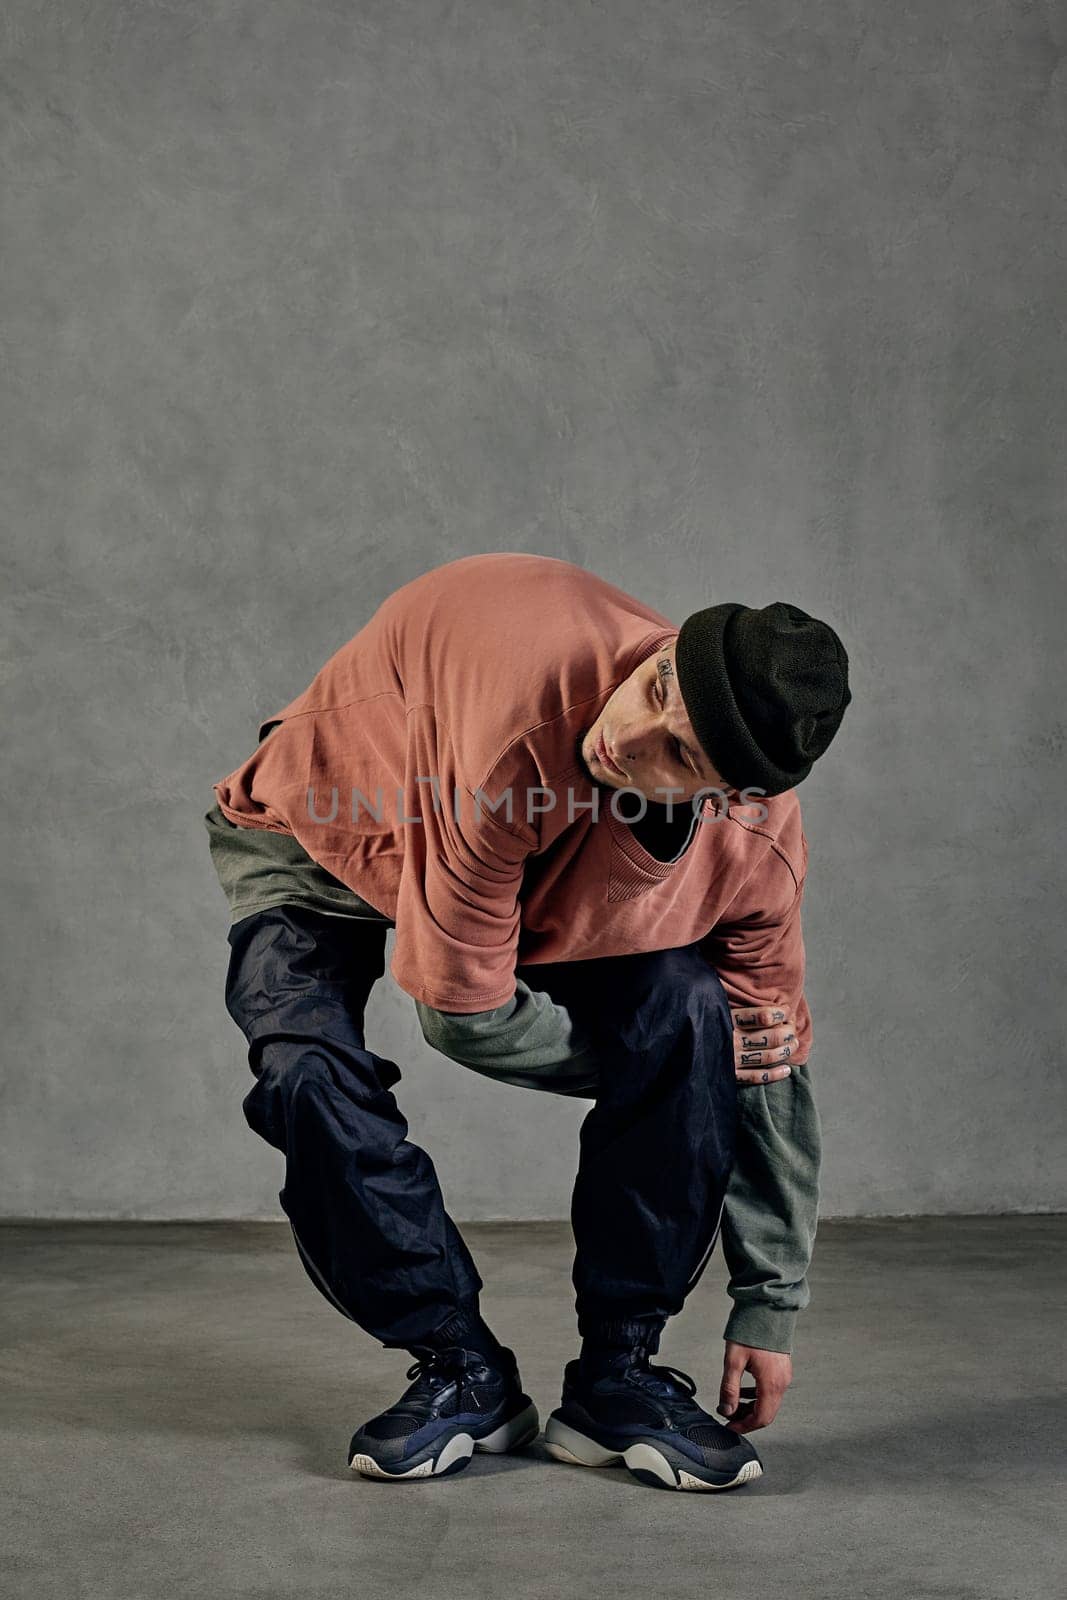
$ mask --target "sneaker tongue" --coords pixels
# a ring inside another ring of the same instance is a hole
[[[687,1386],[669,1370],[651,1368],[647,1356],[639,1352],[631,1355],[626,1369],[629,1375],[637,1381],[641,1387],[659,1395],[677,1401],[693,1402],[693,1396]]]
[[[641,1386],[665,1397],[690,1399],[688,1392],[680,1384],[667,1377],[661,1377],[646,1370],[639,1370],[638,1375]]]

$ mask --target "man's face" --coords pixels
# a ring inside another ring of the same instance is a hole
[[[675,641],[671,641],[642,662],[611,696],[596,721],[577,743],[582,762],[593,781],[617,789],[631,788],[643,794],[650,803],[675,806],[694,797],[701,789],[716,788],[731,797],[738,792],[723,780],[701,748],[694,733],[679,690],[675,670]],[[601,743],[607,747],[604,758],[598,753]]]

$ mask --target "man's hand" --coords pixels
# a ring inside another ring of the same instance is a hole
[[[725,1345],[724,1371],[720,1390],[719,1414],[730,1419],[726,1424],[729,1429],[738,1433],[746,1433],[769,1425],[776,1415],[786,1390],[792,1382],[792,1362],[790,1354],[751,1347],[727,1339]],[[740,1391],[741,1377],[746,1370],[755,1378],[756,1388]]]
[[[789,1060],[796,1052],[798,1042],[793,1023],[784,1009],[777,1007],[759,1008],[731,1007],[734,1024],[735,1073],[738,1083],[764,1083],[779,1080],[790,1074]]]

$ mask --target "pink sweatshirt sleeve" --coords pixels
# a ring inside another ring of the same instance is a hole
[[[807,863],[807,839],[802,840],[803,865],[799,879],[778,851],[771,849],[730,907],[729,916],[701,940],[701,949],[719,975],[731,1005],[774,1006],[784,1008],[796,1027],[798,1045],[793,1060],[800,1065],[807,1061],[812,1041],[812,1020],[804,993],[805,953],[801,923],[801,910]]]
[[[409,828],[397,905],[395,946],[390,969],[399,986],[416,1000],[439,1010],[473,1014],[502,1005],[516,993],[515,973],[521,920],[519,901],[525,859],[538,842],[535,832],[524,823],[509,827],[484,806],[477,809],[469,792],[462,794],[458,821],[454,811],[425,806],[421,823]]]

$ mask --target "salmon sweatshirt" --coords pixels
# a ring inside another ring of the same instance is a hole
[[[467,556],[425,573],[388,596],[365,626],[327,661],[304,692],[264,721],[257,751],[213,788],[222,814],[235,824],[291,834],[315,862],[397,924],[390,973],[414,1000],[450,1012],[478,1012],[500,1005],[515,993],[515,965],[579,960],[687,945],[700,939],[733,1004],[783,1004],[797,1023],[797,1062],[807,1060],[812,1026],[803,992],[804,954],[799,915],[807,852],[795,790],[726,810],[711,792],[699,806],[680,857],[664,863],[641,845],[620,801],[636,816],[641,799],[594,783],[578,761],[578,745],[619,683],[679,629],[668,618],[584,568],[554,558],[507,552]]]
[[[642,797],[594,783],[577,756],[580,742],[617,686],[648,656],[677,635],[679,625],[609,582],[569,562],[525,553],[501,552],[460,558],[423,574],[388,596],[362,629],[328,660],[303,693],[260,723],[258,749],[214,788],[217,805],[209,822],[277,836],[287,872],[306,862],[291,898],[307,900],[309,876],[321,869],[333,909],[350,890],[353,908],[374,908],[396,925],[390,973],[416,1003],[426,1038],[436,1047],[482,1072],[589,1065],[563,1010],[516,977],[515,968],[700,943],[734,1005],[782,1005],[795,1022],[798,1041],[790,1077],[768,1085],[739,1085],[739,1150],[721,1224],[734,1304],[724,1337],[759,1347],[789,1351],[797,1312],[811,1298],[806,1279],[817,1220],[820,1132],[807,1063],[811,1040],[800,916],[808,853],[795,790],[743,807],[710,792],[702,803],[675,805],[672,859],[651,851]],[[654,822],[666,809],[654,802],[646,808]]]

